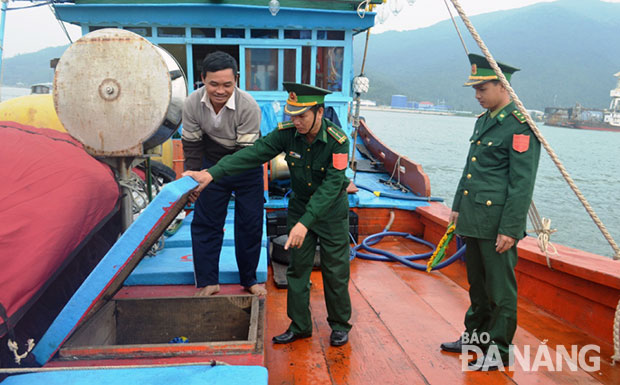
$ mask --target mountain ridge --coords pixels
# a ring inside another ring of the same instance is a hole
[[[620,3],[608,3],[597,0],[560,0],[550,3],[539,3],[525,7],[473,16],[471,20],[496,60],[522,69],[513,76],[513,87],[527,108],[541,110],[548,106],[573,106],[578,103],[591,108],[607,108],[609,104],[609,90],[615,87],[617,80],[613,76],[620,68]],[[369,51],[364,73],[370,80],[370,91],[362,97],[389,106],[392,94],[406,95],[409,100],[443,102],[458,110],[481,111],[470,87],[461,87],[469,75],[470,65],[450,19],[426,27],[409,31],[389,31],[378,34],[370,34]],[[3,61],[2,82],[7,86],[24,85],[53,81],[53,71],[50,67],[50,60],[61,56],[69,45],[47,48],[37,52],[14,56]],[[358,34],[354,41],[355,74],[359,73],[366,34]],[[458,24],[470,52],[481,52],[460,20]]]
[[[620,4],[602,2],[595,0],[561,0],[551,3],[540,3],[517,9],[501,11],[471,17],[472,22],[496,60],[521,68],[513,77],[513,87],[528,108],[539,109],[553,105],[571,106],[578,102],[591,108],[604,108],[609,106],[609,91],[617,84],[613,74],[620,70],[620,36]],[[470,65],[450,19],[428,27],[404,32],[385,32],[370,36],[369,49],[365,72],[371,83],[371,91],[363,97],[388,105],[392,94],[405,94],[412,100],[444,101],[456,109],[478,111],[480,108],[474,98],[471,88],[461,87],[469,73]],[[481,52],[460,19],[458,24],[470,52]],[[354,43],[356,74],[360,69],[364,39],[359,35]],[[385,63],[389,63],[390,71],[384,71]],[[391,74],[407,74],[396,79]]]

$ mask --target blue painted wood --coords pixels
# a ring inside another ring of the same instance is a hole
[[[126,280],[124,284],[128,286],[139,285],[156,285],[195,284],[191,232],[191,224],[194,215],[192,211],[184,220],[181,226],[175,234],[165,239],[164,248],[154,256],[145,257]],[[219,275],[219,283],[224,284],[240,284],[235,253],[234,230],[234,202],[230,202],[224,228],[223,246],[220,254]],[[256,274],[259,283],[264,283],[267,278],[267,243],[265,223],[264,222],[261,252]]]
[[[315,28],[345,30],[364,30],[374,25],[375,12],[367,12],[365,18],[360,18],[356,12],[331,10],[282,8],[275,18],[265,7],[237,5],[189,4],[58,4],[54,6],[61,20],[78,24],[105,25],[115,24],[128,25],[139,25],[144,23],[145,15],[148,15],[149,24],[164,26],[193,26],[208,25],[212,27],[220,26],[242,28],[250,27],[257,28],[276,28],[311,29]]]
[[[193,259],[193,255],[190,243],[190,247],[182,247],[166,248],[159,252],[156,256],[144,258],[124,283],[126,286],[143,285],[195,285]],[[235,254],[235,247],[234,246],[223,246],[220,254],[219,275],[219,283],[224,284],[240,284],[238,269]],[[259,262],[256,274],[258,283],[264,283],[267,279],[267,247],[264,245],[261,249]]]
[[[158,223],[162,217],[166,215],[166,209],[170,207],[186,193],[196,187],[197,183],[191,177],[184,177],[174,182],[167,184],[107,253],[68,302],[35,347],[32,352],[37,362],[42,365],[49,361],[62,344],[69,336],[89,310],[98,300],[108,286],[131,259],[135,252],[141,245],[146,237]]]
[[[259,366],[226,366],[192,365],[190,366],[156,367],[152,368],[134,368],[120,369],[55,371],[17,375],[6,378],[1,384],[6,385],[29,385],[34,384],[57,385],[103,385],[136,384],[165,385],[181,383],[185,385],[196,385],[200,384],[219,385],[245,384],[266,385],[268,381],[267,369]]]

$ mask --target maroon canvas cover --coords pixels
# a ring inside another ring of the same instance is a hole
[[[67,258],[114,208],[119,197],[119,189],[111,169],[85,152],[82,145],[66,133],[22,125],[14,122],[0,122],[0,300],[13,324],[15,315],[36,296]],[[0,337],[6,333],[6,326],[0,318]]]

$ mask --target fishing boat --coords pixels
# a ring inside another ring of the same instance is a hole
[[[262,108],[262,133],[270,132],[282,119],[287,94],[282,88],[282,81],[306,82],[332,91],[325,101],[351,137],[353,161],[348,172],[359,191],[349,195],[352,250],[350,290],[353,312],[349,343],[341,347],[330,347],[320,268],[312,272],[311,304],[314,336],[284,346],[271,344],[271,338],[287,329],[285,281],[277,278],[284,261],[276,261],[277,238],[287,232],[280,221],[287,206],[286,172],[277,160],[265,165],[266,231],[257,275],[269,292],[264,298],[246,294],[237,283],[232,231],[226,231],[220,265],[221,294],[207,298],[195,297],[189,225],[193,216],[186,196],[197,184],[188,176],[167,184],[132,224],[126,209],[120,209],[126,230],[42,334],[25,359],[31,368],[2,368],[5,384],[42,383],[112,383],[116,382],[169,383],[341,384],[548,383],[620,383],[620,371],[611,358],[619,359],[620,264],[616,260],[556,244],[557,253],[542,252],[536,237],[529,236],[519,242],[519,262],[516,268],[519,290],[518,329],[513,343],[523,358],[510,369],[494,372],[466,371],[468,358],[442,352],[438,345],[459,337],[469,300],[461,245],[450,242],[446,260],[429,273],[425,261],[446,232],[450,209],[432,194],[431,183],[421,165],[391,150],[355,112],[355,100],[364,92],[353,76],[353,38],[360,38],[373,26],[376,13],[368,8],[382,1],[246,1],[156,2],[77,0],[54,4],[59,19],[80,25],[85,35],[63,55],[56,70],[54,101],[60,120],[75,137],[68,123],[74,122],[85,100],[97,109],[100,97],[115,104],[128,76],[117,68],[141,62],[142,53],[129,50],[121,61],[106,48],[130,41],[149,52],[149,43],[165,49],[173,59],[165,62],[176,67],[162,78],[183,79],[190,91],[200,78],[198,64],[207,53],[221,49],[236,58],[240,64],[239,87],[250,92]],[[88,131],[82,135],[84,149],[124,171],[128,166],[126,156],[148,157],[143,148],[153,132],[118,141],[118,147],[102,150],[110,142],[95,135],[94,142],[88,142]],[[81,71],[70,73],[73,67],[94,72],[81,77],[94,83],[96,89],[68,87]],[[183,158],[180,140],[171,140],[172,166],[180,176]],[[140,121],[132,119],[131,126],[112,133],[113,138],[121,138]],[[150,122],[159,134],[163,117]],[[19,341],[15,356],[24,354],[24,341]],[[87,61],[82,54],[95,52],[98,59]],[[97,93],[91,98],[83,97],[86,92]],[[154,83],[160,78],[149,72]]]
[[[31,94],[48,94],[52,92],[52,83],[39,83],[31,85]]]
[[[580,129],[600,131],[620,131],[620,72],[613,75],[619,79],[616,88],[610,91],[611,102],[608,110],[602,110],[586,108],[578,104],[574,107],[570,108],[546,107],[544,121],[548,125]]]

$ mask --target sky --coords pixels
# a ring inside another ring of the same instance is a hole
[[[68,44],[69,40],[50,10],[49,5],[20,10],[10,10],[6,14],[3,57],[7,58],[20,54],[38,51],[44,48]],[[373,33],[380,33],[389,30],[410,30],[429,26],[450,17],[443,0],[417,0],[413,5],[409,5],[407,0],[388,0],[388,5],[392,2],[397,1],[404,6],[402,10],[397,16],[390,12],[384,23],[376,25],[373,29]],[[459,0],[460,4],[469,16],[501,10],[512,9],[543,2],[551,2],[556,0]],[[77,40],[81,35],[80,27],[65,23],[66,28],[73,41]],[[16,8],[31,5],[30,2],[9,0],[8,8]],[[620,2],[620,0],[603,0],[611,2]],[[458,16],[453,8],[453,15]]]

